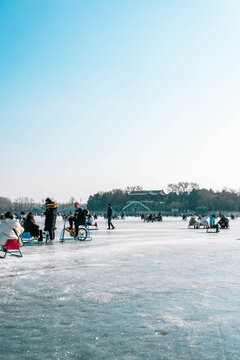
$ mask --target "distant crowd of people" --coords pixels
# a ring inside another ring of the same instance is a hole
[[[8,240],[19,238],[23,232],[28,233],[40,242],[43,241],[44,234],[48,236],[49,240],[53,241],[55,238],[56,222],[59,204],[53,201],[49,197],[45,201],[45,210],[44,215],[45,217],[44,228],[40,230],[40,226],[36,222],[35,217],[33,212],[17,214],[14,215],[9,211],[4,214],[0,214],[0,245],[4,246]],[[75,202],[74,206],[75,208],[75,212],[70,211],[70,213],[62,215],[65,221],[69,221],[69,227],[66,228],[71,231],[74,237],[78,239],[79,227],[83,226],[87,227],[96,226],[97,215],[95,214],[92,216],[88,210],[81,207],[79,202]],[[206,215],[200,216],[191,215],[189,222],[189,227],[200,228],[200,227],[213,228],[218,232],[220,228],[225,229],[229,229],[229,220],[225,215],[221,214],[218,222],[216,215],[214,214],[208,216]],[[142,214],[140,218],[146,222],[159,222],[163,221],[162,211],[157,212],[159,213]],[[112,222],[114,218],[111,204],[109,203],[107,207],[107,211],[106,216],[108,225],[107,230],[116,229]],[[187,220],[187,215],[182,215],[182,220]],[[122,212],[121,218],[124,219],[126,213]],[[232,213],[229,218],[235,219],[235,217]]]
[[[229,220],[226,216],[222,214],[218,222],[216,222],[216,218],[217,218],[215,214],[213,214],[209,216],[206,215],[202,216],[201,215],[197,217],[198,216],[192,215],[189,221],[189,226],[193,226],[195,228],[200,228],[201,226],[207,228],[215,228],[218,233],[220,228],[224,229],[228,229],[229,227]],[[182,219],[184,220],[186,219],[186,215],[185,217],[184,214]]]
[[[141,215],[141,219],[145,221],[143,222],[157,222],[155,221],[161,222],[163,219],[162,214],[163,213],[159,212],[156,214],[152,213],[148,214],[143,214]]]

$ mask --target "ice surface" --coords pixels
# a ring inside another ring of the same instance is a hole
[[[98,221],[99,230],[92,232],[93,240],[89,242],[70,241],[47,246],[22,247],[23,258],[8,257],[0,262],[1,286],[0,311],[1,360],[22,359],[79,359],[90,360],[94,359],[144,360],[148,359],[179,360],[225,359],[232,360],[240,360],[240,319],[239,315],[240,303],[239,267],[240,259],[240,220],[231,221],[229,230],[223,230],[218,234],[207,233],[203,230],[187,229],[187,223],[177,218],[164,218],[163,223],[144,223],[139,219],[129,218],[115,221],[116,229],[108,232],[105,220]],[[59,217],[57,239],[63,224]]]

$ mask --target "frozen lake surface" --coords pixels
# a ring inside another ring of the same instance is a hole
[[[129,218],[115,221],[116,229],[108,232],[105,220],[98,221],[100,230],[92,232],[93,240],[89,242],[70,241],[47,246],[22,247],[23,258],[8,257],[0,262],[1,286],[0,308],[1,360],[42,359],[127,360],[201,360],[205,359],[222,360],[240,360],[240,285],[239,281],[240,247],[240,220],[230,221],[231,230],[223,230],[218,234],[210,234],[202,230],[187,230],[187,223],[178,218],[164,218],[163,223],[144,223],[139,219]],[[63,223],[59,219],[58,223],[57,240]]]

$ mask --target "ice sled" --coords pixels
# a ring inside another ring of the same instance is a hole
[[[193,225],[189,223],[188,225],[188,229],[199,229],[200,227],[201,226],[197,223]]]
[[[23,246],[36,244],[38,243],[38,239],[32,236],[30,232],[24,232],[21,236],[22,241],[23,245]]]
[[[217,233],[221,230],[219,228],[217,231],[217,228],[215,226],[213,227],[208,226],[206,230],[207,233]]]
[[[2,246],[0,250],[3,254],[4,255],[0,255],[0,258],[5,258],[7,254],[12,255],[10,256],[22,257],[22,253],[21,252],[19,243],[17,239],[8,239],[6,245]]]
[[[204,225],[200,222],[201,223],[197,223],[193,225],[189,223],[188,226],[189,229],[206,229],[207,227],[208,226]]]
[[[88,230],[92,230],[90,231],[94,230],[98,230],[98,225],[96,221],[95,223],[91,224],[86,224],[87,231]]]
[[[219,225],[221,230],[229,230],[230,228],[229,224],[225,225],[225,226],[222,224]]]
[[[24,232],[21,236],[21,241],[22,239],[23,246],[40,245],[44,244],[43,243],[43,241],[38,241],[40,240],[36,237],[32,236],[30,232]],[[50,232],[46,231],[44,232],[43,233],[43,239],[45,239],[45,243],[47,243],[49,239],[49,233]]]

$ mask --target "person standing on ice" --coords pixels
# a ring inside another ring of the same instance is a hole
[[[55,236],[56,225],[57,211],[59,204],[55,203],[49,198],[48,197],[45,201],[46,210],[45,213],[46,218],[45,219],[45,224],[44,231],[48,231],[49,232],[50,240],[54,240]]]
[[[216,228],[216,232],[219,232],[219,225],[217,224],[215,224],[216,217],[213,213],[213,215],[210,215],[210,228]]]
[[[110,202],[108,205],[107,215],[108,223],[108,229],[106,230],[110,230],[111,228],[114,229],[116,228],[113,226],[111,219],[112,221],[112,208]]]

